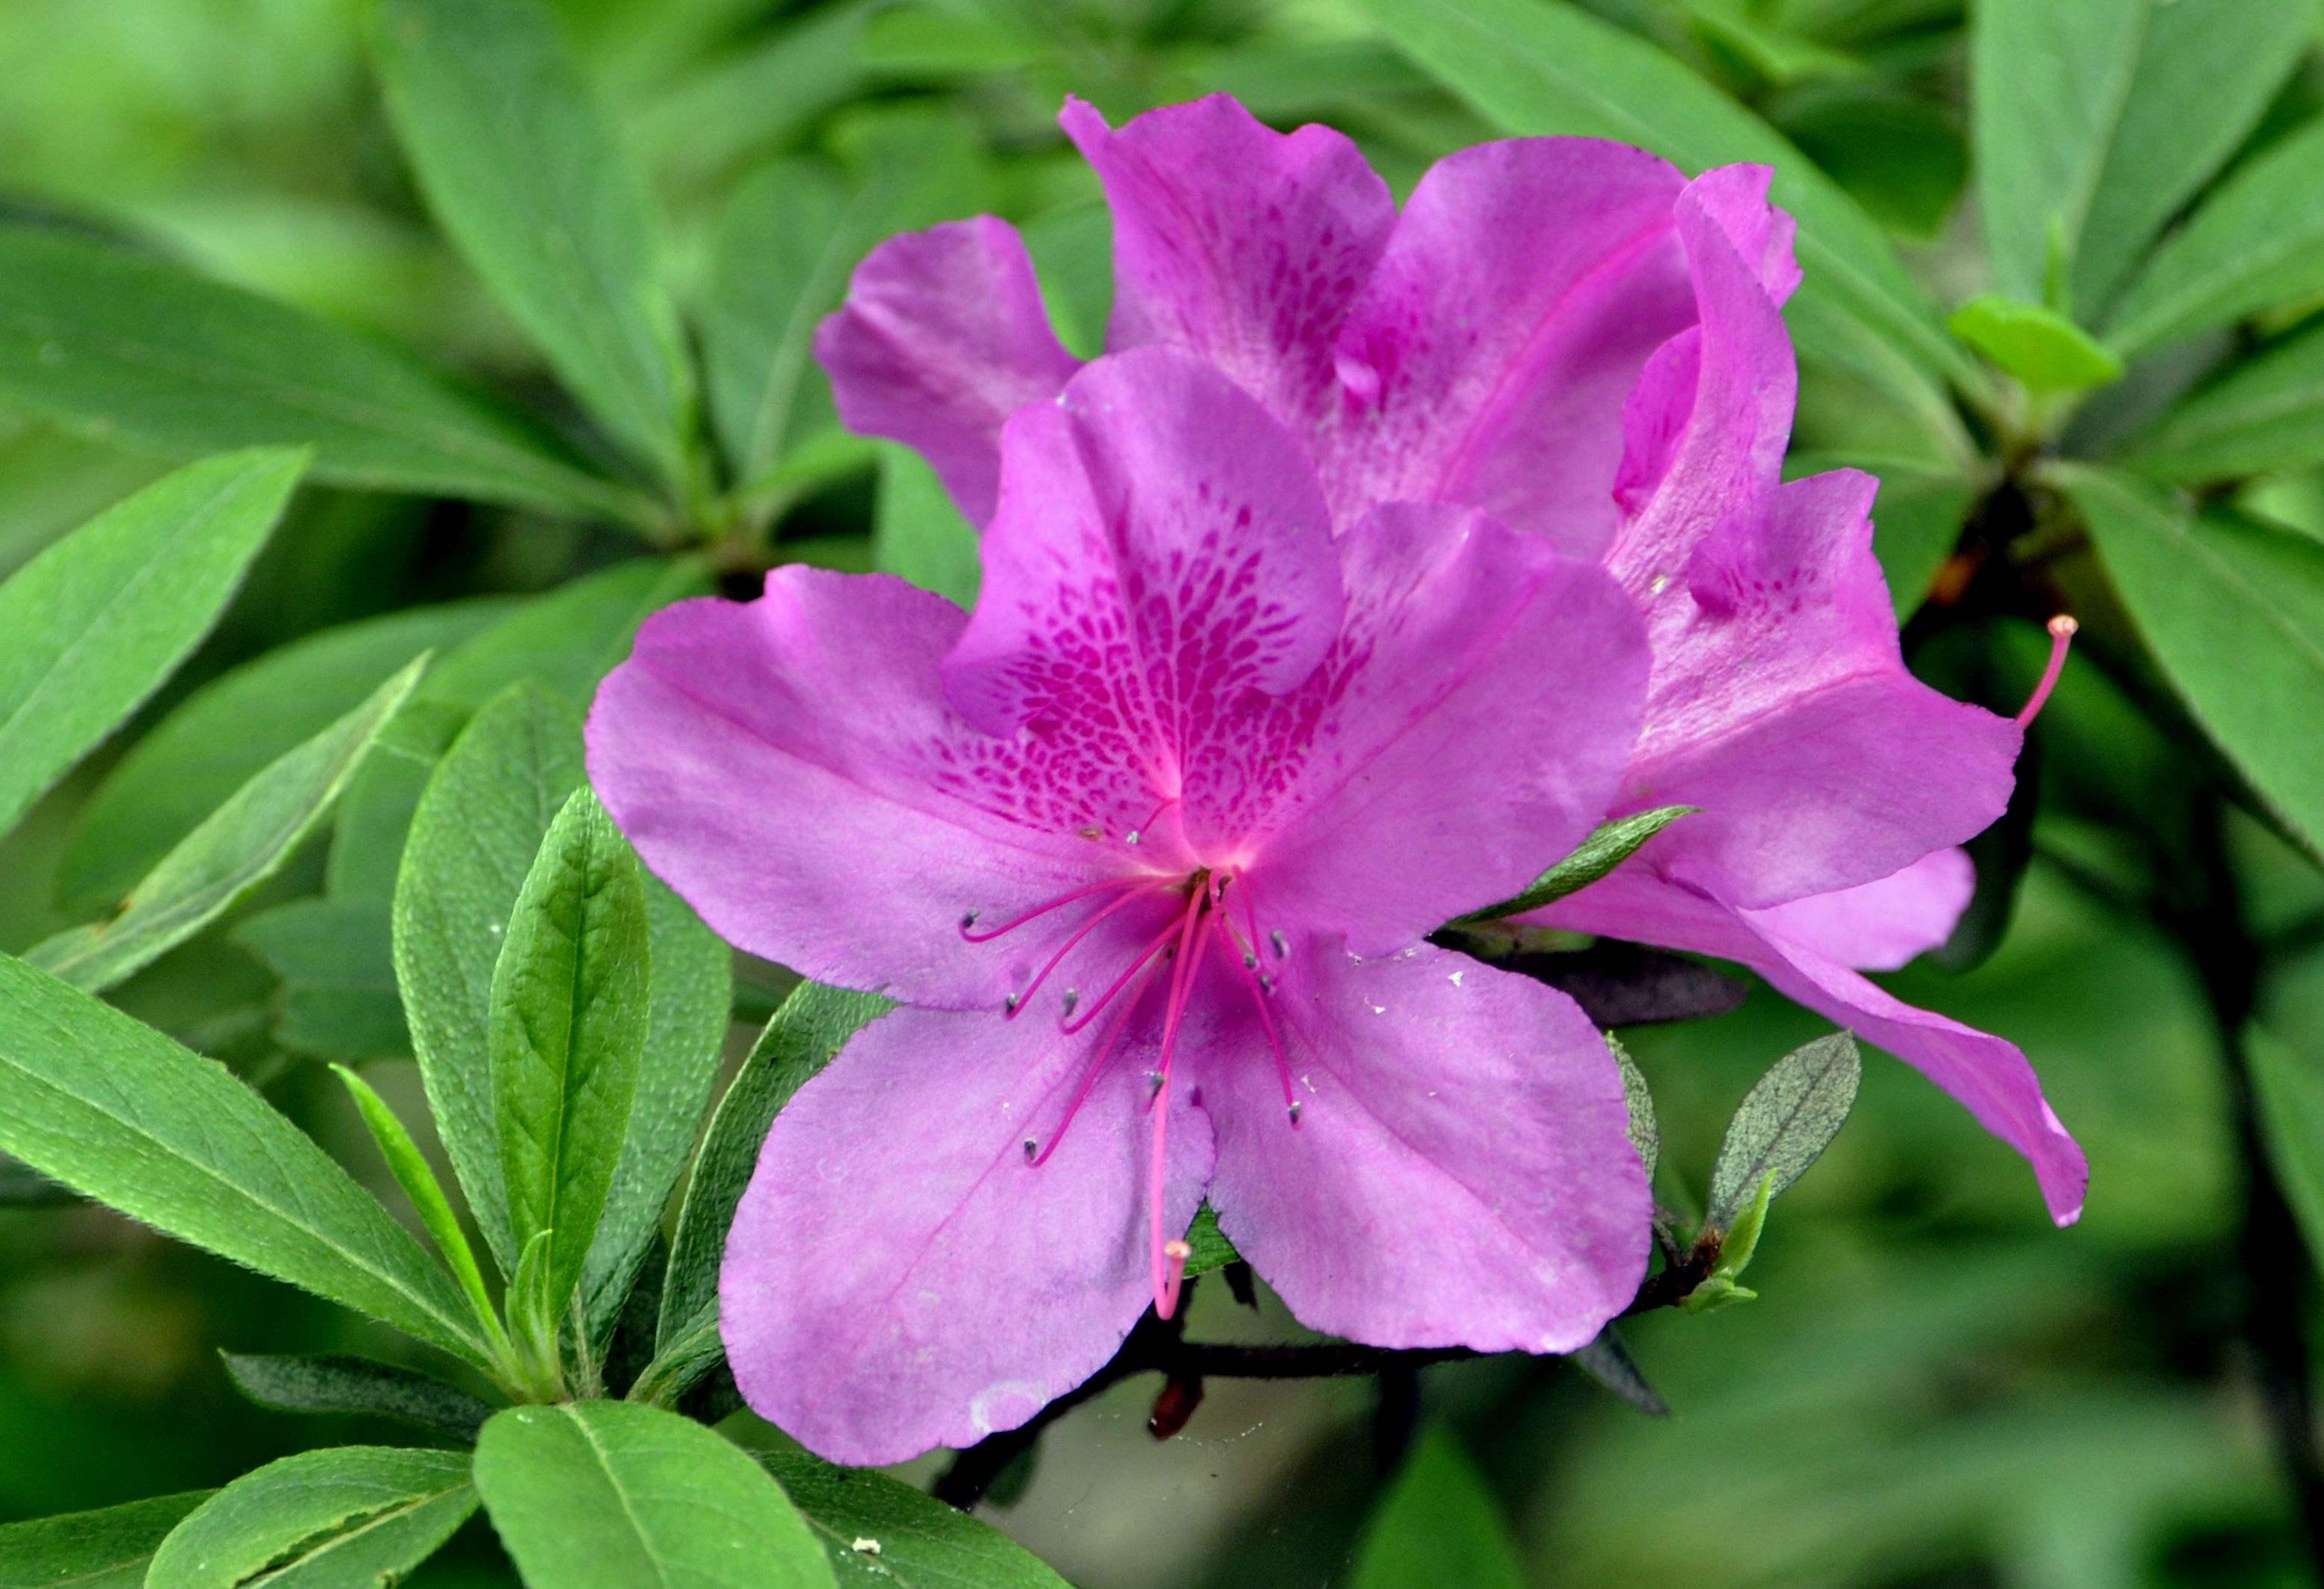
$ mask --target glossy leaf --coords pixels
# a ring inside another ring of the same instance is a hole
[[[401,1579],[438,1548],[475,1510],[467,1454],[383,1446],[346,1446],[306,1452],[261,1466],[218,1491],[182,1521],[156,1552],[146,1582],[148,1589],[237,1589],[261,1581],[270,1589],[370,1589]]]
[[[653,218],[645,189],[549,13],[535,0],[383,0],[373,14],[372,45],[392,119],[433,211],[474,268],[593,414],[669,482],[682,480],[693,400],[675,313],[659,283]]]
[[[0,1589],[143,1589],[153,1551],[185,1516],[209,1497],[209,1492],[192,1492],[143,1500],[113,1507],[0,1525]]]
[[[323,819],[380,733],[410,695],[427,661],[424,658],[409,664],[340,719],[263,769],[166,855],[131,892],[118,914],[100,923],[58,935],[32,949],[26,959],[78,986],[97,992],[113,985],[201,929],[272,875]]]
[[[252,451],[210,459],[171,474],[91,521],[0,584],[0,832],[11,827],[30,806],[163,682],[216,623],[281,512],[306,461],[295,452]]]
[[[2300,332],[2254,358],[2233,365],[2220,379],[2181,401],[2121,447],[2122,457],[2142,472],[2172,484],[2200,484],[2324,466],[2324,323]]]
[[[2162,227],[2238,147],[2313,38],[2313,0],[1979,0],[1970,27],[1970,94],[1981,216],[1988,254],[2001,291],[2028,303],[2043,300],[2054,248],[2064,251],[2071,302],[2051,307],[2088,315],[2101,309]]]
[[[1776,1062],[1748,1092],[1729,1123],[1712,1169],[1707,1224],[1724,1230],[1730,1227],[1766,1185],[1771,1196],[1787,1188],[1819,1158],[1844,1123],[1854,1102],[1862,1068],[1854,1037],[1840,1031],[1805,1045]]]
[[[2158,250],[2116,306],[2106,328],[2107,343],[2127,358],[2200,333],[2233,325],[2265,309],[2324,292],[2324,209],[2313,198],[2324,183],[2324,118],[2319,119],[2246,162],[2196,209],[2185,226]]]
[[[773,1016],[721,1101],[708,1129],[679,1216],[662,1296],[657,1348],[666,1350],[716,1309],[718,1270],[727,1233],[776,1113],[862,1028],[893,1005],[881,996],[802,982]]]
[[[492,1520],[529,1589],[632,1589],[659,1584],[694,1589],[833,1589],[834,1580],[820,1547],[784,1492],[755,1461],[707,1428],[673,1414],[631,1403],[595,1401],[509,1409],[489,1422],[476,1447],[475,1473]]]
[[[0,311],[0,396],[64,422],[104,430],[180,457],[234,448],[312,446],[314,477],[336,485],[460,496],[629,521],[639,515],[636,497],[595,477],[541,430],[447,381],[401,351],[288,306],[202,278],[155,258],[47,228],[0,225],[0,277],[10,288]]]
[[[1460,1584],[1465,1589],[1521,1589],[1525,1582],[1509,1529],[1483,1477],[1451,1431],[1439,1426],[1425,1434],[1414,1446],[1368,1520],[1349,1582],[1352,1589],[1438,1589],[1439,1585]]]
[[[2064,316],[2041,305],[1989,293],[1969,300],[1947,322],[1954,334],[2024,386],[2035,393],[2079,391],[2112,383],[2123,374],[2121,359]]]
[[[834,1466],[788,1443],[770,1444],[753,1454],[780,1483],[825,1551],[838,1589],[1063,1589],[1065,1580],[1001,1531],[881,1473]]]
[[[1537,910],[1602,879],[1673,822],[1699,808],[1674,805],[1603,822],[1570,855],[1555,864],[1517,896],[1456,919],[1455,927],[1490,922]]]
[[[61,868],[57,892],[66,901],[90,903],[120,898],[153,864],[255,772],[360,704],[383,680],[424,652],[455,647],[512,608],[504,599],[485,598],[407,610],[330,629],[272,650],[201,687],[137,742],[91,795]]]
[[[347,1354],[263,1355],[226,1352],[220,1354],[235,1390],[255,1404],[276,1411],[313,1416],[367,1416],[387,1418],[471,1442],[495,1409],[464,1390],[407,1368]]]
[[[2227,758],[2313,851],[2324,854],[2324,543],[2217,510],[2198,519],[2164,492],[2130,477],[2094,468],[2060,467],[2055,476],[2080,509],[2116,590],[2171,682]]]
[[[221,1066],[21,961],[0,956],[0,1149],[92,1197],[177,1237],[352,1307],[481,1364],[484,1354],[458,1289],[399,1224],[306,1136]]]
[[[492,984],[489,1049],[502,1164],[513,1237],[521,1245],[545,1233],[549,1238],[548,1288],[559,1305],[575,1291],[604,1207],[629,1120],[644,1048],[649,981],[645,897],[641,864],[594,795],[585,789],[573,795],[552,823],[515,903]]]
[[[1799,220],[1798,254],[1806,277],[1787,314],[1803,353],[1856,370],[1923,423],[1948,453],[1964,449],[1957,420],[1932,373],[1943,374],[1971,394],[1984,394],[1987,380],[1945,336],[1930,299],[1900,265],[1877,227],[1849,199],[1774,130],[1656,48],[1559,0],[1360,0],[1360,8],[1385,33],[1507,134],[1599,135],[1651,149],[1691,172],[1733,162],[1757,162],[1775,167],[1774,199]]]

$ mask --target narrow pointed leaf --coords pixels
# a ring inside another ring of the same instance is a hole
[[[1631,1143],[1640,1159],[1650,1185],[1659,1159],[1659,1128],[1647,1081],[1622,1043],[1609,1033],[1607,1042],[1620,1070],[1628,1113],[1628,1130]]]
[[[551,1232],[547,1284],[559,1309],[575,1290],[604,1208],[629,1121],[646,1036],[649,977],[646,907],[641,866],[595,796],[585,789],[571,797],[549,830],[513,909],[492,985],[489,1048],[503,1171],[513,1236],[521,1243]]]
[[[120,1506],[0,1525],[0,1589],[143,1589],[153,1552],[184,1517],[208,1498],[210,1492],[191,1492],[130,1502]]]
[[[384,1418],[470,1442],[495,1409],[467,1391],[412,1370],[357,1356],[342,1354],[295,1355],[242,1354],[228,1352],[220,1354],[235,1389],[255,1404],[276,1411],[317,1416],[362,1415]]]
[[[104,922],[56,936],[31,950],[27,960],[78,986],[96,992],[112,986],[212,922],[272,874],[320,824],[386,724],[410,697],[427,661],[424,657],[407,665],[341,719],[263,769],[182,841],[134,889],[118,914]]]
[[[1601,823],[1572,854],[1556,863],[1517,896],[1456,919],[1452,926],[1470,926],[1505,919],[1537,910],[1602,879],[1673,822],[1699,808],[1672,805]]]
[[[12,827],[31,805],[163,682],[216,623],[278,518],[305,464],[296,452],[262,451],[229,455],[189,466],[148,486],[51,547],[0,585],[0,833]]]
[[[880,996],[803,982],[770,1021],[724,1095],[710,1125],[681,1209],[664,1288],[657,1345],[663,1350],[698,1326],[700,1316],[715,1313],[719,1267],[728,1229],[758,1159],[761,1148],[776,1113],[796,1091],[825,1066],[856,1031],[893,1006]]]
[[[1668,1417],[1670,1409],[1662,1396],[1655,1390],[1610,1326],[1593,1341],[1571,1355],[1568,1360],[1592,1380],[1640,1411],[1654,1417]]]
[[[487,1361],[459,1289],[400,1224],[302,1132],[221,1066],[21,961],[0,956],[0,1149],[70,1187],[172,1235],[356,1309],[480,1364]]]
[[[487,1424],[475,1454],[475,1479],[499,1534],[529,1589],[630,1589],[663,1584],[687,1589],[834,1589],[835,1578],[815,1538],[776,1482],[745,1453],[704,1427],[670,1413],[632,1403],[595,1401],[510,1409]]]
[[[2126,476],[2092,468],[2060,467],[2056,478],[2082,511],[2109,576],[2166,676],[2227,758],[2314,853],[2324,854],[2324,546],[2308,537],[2215,510],[2199,518],[2165,493]]]
[[[1001,1531],[881,1473],[835,1466],[787,1442],[771,1442],[752,1453],[781,1485],[821,1544],[840,1589],[1066,1589],[1064,1578]]]
[[[351,1095],[390,1169],[447,1265],[467,1295],[475,1309],[480,1330],[488,1339],[498,1335],[496,1317],[475,1256],[438,1181],[401,1120],[370,1086],[346,1066],[333,1067]]]
[[[161,260],[49,228],[0,225],[0,277],[10,288],[0,310],[0,396],[38,412],[189,457],[233,448],[312,446],[315,478],[333,485],[465,497],[628,520],[639,513],[638,498],[594,476],[542,431],[439,375],[401,351],[296,309],[198,276]]]
[[[1525,1581],[1508,1528],[1481,1474],[1451,1432],[1440,1426],[1417,1440],[1367,1522],[1350,1581],[1352,1589],[1432,1589],[1456,1583],[1467,1589],[1521,1589]]]
[[[1712,1169],[1707,1224],[1722,1230],[1730,1228],[1767,1183],[1770,1196],[1786,1189],[1819,1158],[1844,1123],[1854,1101],[1862,1067],[1852,1035],[1840,1032],[1809,1043],[1777,1061],[1749,1091],[1729,1123]]]
[[[260,1582],[271,1589],[373,1589],[399,1581],[439,1547],[476,1509],[467,1454],[382,1446],[346,1446],[302,1453],[260,1467],[218,1492],[180,1522],[154,1556],[146,1589],[241,1589]]]
[[[659,281],[654,221],[641,180],[622,150],[610,117],[586,82],[554,17],[536,0],[385,0],[374,13],[371,41],[392,120],[432,209],[473,267],[592,413],[669,482],[682,479],[693,401],[674,309]]]

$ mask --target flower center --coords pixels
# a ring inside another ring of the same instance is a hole
[[[1110,919],[1141,901],[1176,895],[1180,901],[1165,922],[1085,1005],[1078,988],[1069,986],[1062,995],[1059,1031],[1071,1039],[1112,1011],[1047,1141],[1028,1136],[1023,1145],[1028,1165],[1038,1170],[1054,1154],[1136,1017],[1167,967],[1157,1067],[1149,1073],[1150,1153],[1148,1172],[1148,1233],[1155,1307],[1166,1320],[1176,1310],[1190,1247],[1164,1224],[1168,1109],[1180,1030],[1204,956],[1215,944],[1249,995],[1273,1054],[1290,1124],[1301,1120],[1286,1052],[1270,1007],[1275,980],[1260,969],[1259,944],[1266,941],[1277,959],[1288,956],[1288,942],[1280,929],[1261,936],[1255,895],[1241,867],[1203,867],[1180,875],[1145,873],[1108,879],[1060,894],[992,928],[981,928],[976,911],[964,916],[959,931],[971,943],[992,942],[1060,910],[1082,905],[1088,912],[1022,988],[1005,998],[1002,1019],[1014,1021],[1052,974]],[[1240,928],[1232,919],[1230,899],[1240,907]]]

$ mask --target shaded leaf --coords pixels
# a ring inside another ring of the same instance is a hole
[[[220,1354],[235,1389],[254,1403],[276,1411],[317,1416],[364,1415],[383,1418],[471,1441],[495,1409],[467,1391],[412,1370],[355,1355],[257,1355],[225,1352]]]
[[[1215,1210],[1205,1201],[1199,1207],[1185,1238],[1193,1252],[1185,1264],[1185,1275],[1189,1278],[1223,1269],[1230,1264],[1241,1261],[1239,1252],[1220,1228]]]
[[[149,1589],[237,1589],[260,1580],[271,1589],[371,1589],[401,1578],[438,1548],[476,1508],[467,1454],[380,1446],[348,1446],[302,1453],[260,1467],[226,1485],[185,1518],[156,1552],[146,1582]]]
[[[2262,1029],[2252,1028],[2244,1035],[2263,1137],[2267,1154],[2312,1256],[2324,1256],[2324,1066]]]
[[[1350,1581],[1352,1589],[1435,1589],[1452,1584],[1467,1589],[1522,1589],[1524,1583],[1513,1538],[1485,1481],[1451,1431],[1440,1426],[1426,1432],[1415,1445],[1367,1522]]]
[[[1748,1092],[1729,1123],[1713,1166],[1706,1224],[1728,1230],[1767,1183],[1771,1196],[1787,1189],[1821,1155],[1845,1122],[1855,1098],[1862,1067],[1853,1035],[1839,1032],[1806,1044],[1776,1062]]]
[[[1583,1373],[1637,1409],[1654,1417],[1668,1417],[1670,1409],[1665,1400],[1652,1386],[1610,1326],[1594,1340],[1568,1357]]]
[[[880,446],[872,546],[875,567],[944,596],[964,608],[973,607],[981,582],[981,559],[976,533],[932,469],[916,451],[891,442]]]
[[[252,916],[233,928],[232,940],[253,952],[282,984],[273,1037],[290,1051],[350,1062],[410,1055],[411,1045],[396,985],[391,947],[389,907],[383,900],[314,898],[296,901]]]
[[[2121,457],[2144,473],[2170,483],[2200,484],[2324,466],[2324,324],[2318,324],[2250,359],[2235,363],[2223,377],[2178,402],[2121,447]]]
[[[650,614],[680,599],[710,593],[711,584],[705,566],[694,557],[666,559],[637,559],[589,575],[533,599],[447,655],[429,677],[423,694],[428,699],[476,709],[519,680],[533,680],[577,709],[586,709],[602,677],[627,657],[638,628]]]
[[[209,1497],[210,1492],[192,1492],[140,1501],[113,1507],[0,1525],[0,1589],[143,1589],[152,1553],[183,1518]]]
[[[1065,1579],[1001,1532],[881,1473],[836,1467],[787,1442],[753,1450],[758,1460],[779,1480],[825,1551],[839,1589],[948,1589],[973,1584],[978,1589],[1065,1589]]]

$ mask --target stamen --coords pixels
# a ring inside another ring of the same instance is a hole
[[[972,930],[982,913],[971,910],[962,918],[960,928],[963,938],[973,944],[989,942],[1056,910],[1086,897],[1120,888],[1150,886],[1157,880],[1149,876],[1139,875],[1107,879],[1073,891],[1040,904],[998,928],[981,933]]]
[[[1240,957],[1244,984],[1250,993],[1277,1067],[1279,1081],[1291,1122],[1296,1126],[1300,1113],[1300,1106],[1294,1095],[1292,1078],[1286,1050],[1272,1018],[1268,1002],[1264,993],[1269,987],[1265,976],[1254,976],[1251,968],[1257,965],[1256,956],[1246,949]]]
[[[1125,842],[1131,846],[1139,845],[1143,840],[1145,831],[1166,810],[1177,802],[1180,797],[1173,796],[1166,799],[1150,812],[1147,818],[1129,830],[1125,836]]]
[[[1060,1032],[1070,1037],[1090,1025],[1120,991],[1180,930],[1179,919],[1175,918],[1133,957],[1128,968],[1077,1018],[1069,1018],[1061,1022]]]
[[[1023,1002],[1028,1002],[1065,957],[1110,917],[1162,886],[1163,879],[1141,879],[1141,885],[1095,913],[1064,942],[1020,993],[1010,995],[1004,1017],[1012,1019]],[[1077,990],[1068,990],[1064,1003],[1064,1014],[1070,1018],[1078,1001]]]
[[[2045,670],[2027,701],[2014,721],[2021,729],[2029,726],[2044,706],[2061,676],[2073,635],[2078,632],[2078,622],[2071,615],[2061,614],[2050,619],[2046,629],[2052,637],[2052,649]]]
[[[1038,1169],[1052,1156],[1089,1095],[1140,1001],[1134,995],[1109,1027],[1084,1072],[1067,1108],[1047,1143],[1036,1150],[1033,1139],[1027,1139],[1028,1158],[1032,1167]]]
[[[1175,1057],[1175,1046],[1206,933],[1214,917],[1203,905],[1206,891],[1197,890],[1191,898],[1180,936],[1166,1013],[1159,1062],[1160,1082],[1148,1106],[1153,1116],[1148,1177],[1149,1240],[1156,1311],[1159,1318],[1169,1319],[1176,1307],[1183,1278],[1185,1258],[1191,1251],[1182,1240],[1166,1239],[1163,1207],[1166,1185],[1169,1077]]]
[[[1287,958],[1288,951],[1287,938],[1280,928],[1271,930],[1270,940],[1277,958]]]
[[[1192,1246],[1183,1239],[1175,1239],[1163,1244],[1161,1254],[1167,1263],[1167,1274],[1162,1278],[1165,1283],[1157,1284],[1156,1306],[1157,1317],[1166,1321],[1173,1316],[1181,1294],[1185,1264],[1192,1255]]]

